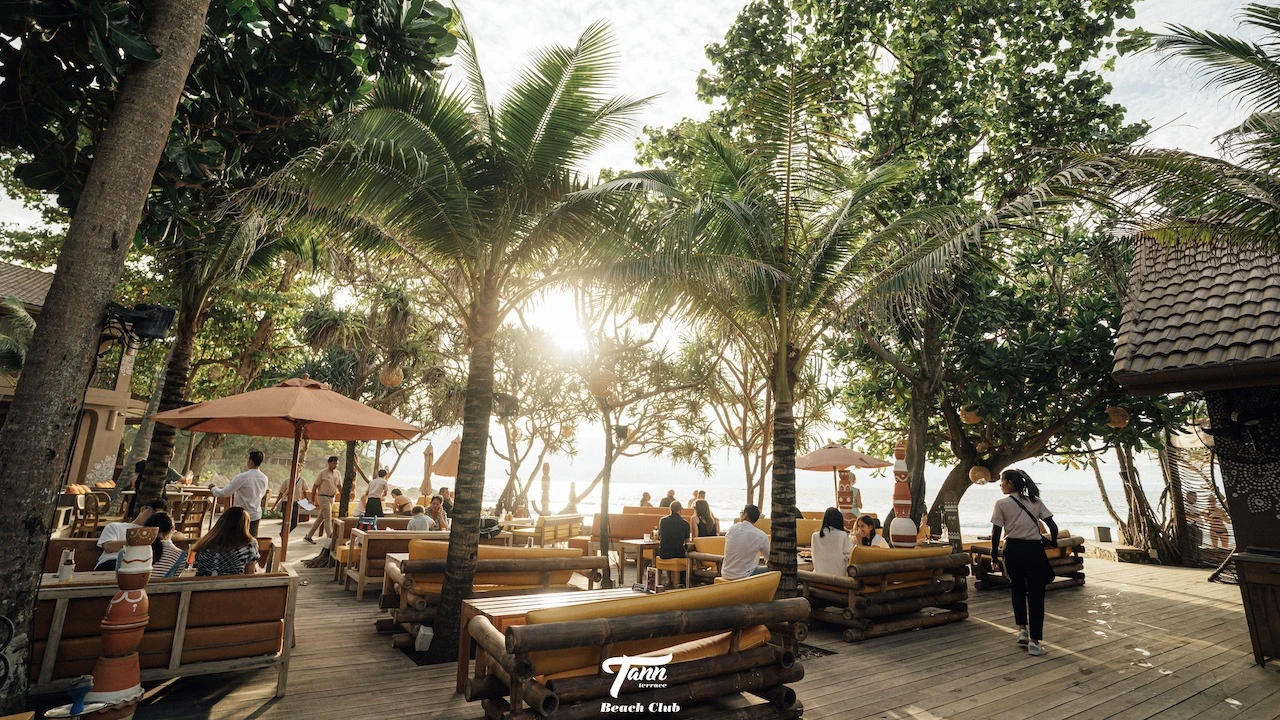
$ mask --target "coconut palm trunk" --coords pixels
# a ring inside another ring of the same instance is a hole
[[[461,604],[471,594],[479,542],[479,520],[482,510],[488,438],[493,401],[495,340],[498,326],[498,298],[494,292],[470,324],[474,331],[471,342],[462,435],[460,443],[458,469],[454,493],[454,507],[445,575],[432,643],[428,651],[429,660],[445,663],[456,658],[460,633]]]
[[[94,151],[94,160],[58,259],[58,267],[0,438],[0,543],[6,550],[6,570],[0,578],[0,616],[13,623],[14,632],[2,655],[7,672],[0,679],[0,714],[17,713],[27,705],[30,648],[34,635],[34,600],[49,536],[58,484],[68,460],[73,430],[102,329],[103,310],[113,297],[203,29],[209,0],[157,0],[150,5],[146,37],[160,51],[158,61],[133,64],[120,83],[110,121]]]
[[[180,408],[185,403],[195,342],[201,322],[195,313],[181,312],[178,317],[160,399],[160,412]],[[136,488],[133,507],[162,495],[169,468],[176,450],[176,428],[161,423],[154,426],[143,475]]]

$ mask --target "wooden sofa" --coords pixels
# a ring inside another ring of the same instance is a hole
[[[967,576],[969,572],[970,554],[956,553],[948,546],[902,549],[856,546],[850,556],[847,577],[804,571],[798,573],[803,596],[809,599],[813,607],[811,620],[843,627],[843,639],[849,643],[897,633],[947,624],[967,619]]]
[[[275,573],[234,576],[153,579],[147,587],[150,620],[138,649],[142,681],[269,667],[278,667],[276,697],[284,697],[294,633],[293,622],[298,580],[293,570]],[[100,622],[118,588],[114,581],[104,581],[105,574],[95,574],[97,578],[45,584],[38,593],[31,669],[32,693],[62,692],[80,675],[89,674],[101,653]]]
[[[656,536],[659,521],[671,512],[663,507],[663,514],[639,514],[609,513],[610,536],[611,542],[627,539],[642,539],[645,535]],[[588,533],[570,539],[569,546],[580,549],[589,554],[598,551],[600,537],[599,532],[599,515],[593,515]],[[694,511],[690,509],[681,510],[681,516],[691,523],[691,536],[697,535],[697,525]]]
[[[581,514],[538,516],[534,526],[525,528],[517,528],[511,531],[513,545],[527,545],[531,544],[538,547],[549,547],[567,543],[573,538],[582,534],[583,518]]]
[[[802,679],[804,670],[795,657],[796,637],[804,635],[809,605],[802,597],[773,601],[780,573],[770,573],[720,585],[596,601],[584,604],[530,610],[519,623],[499,631],[487,616],[472,617],[464,630],[478,644],[473,676],[465,685],[466,700],[481,702],[487,718],[595,718],[611,712],[605,705],[648,708],[677,705],[698,717],[717,717],[716,708],[688,706],[746,692],[765,699],[766,703],[721,712],[742,718],[799,718],[804,710],[788,684]],[[620,667],[608,660],[622,656],[665,657],[672,657],[646,688],[634,679],[616,680]]]
[[[347,564],[342,585],[347,591],[355,584],[357,602],[363,600],[365,587],[371,584],[382,585],[387,553],[408,553],[411,542],[417,540],[440,540],[448,542],[449,531],[432,531],[384,530],[380,529],[370,531],[354,530],[348,544]]]
[[[351,534],[359,522],[359,517],[334,518],[334,533],[330,539],[330,553],[335,562],[335,570],[333,578],[335,582],[344,580],[346,571],[351,564],[352,550],[350,543]],[[386,516],[378,518],[377,526],[379,530],[406,530],[410,518],[401,516]]]
[[[1072,535],[1069,530],[1060,530],[1057,548],[1046,548],[1046,552],[1055,575],[1058,579],[1046,586],[1046,590],[1054,590],[1085,585],[1085,575],[1083,569],[1084,537]],[[1005,588],[1010,586],[1010,580],[1003,572],[1003,568],[999,571],[993,569],[992,565],[990,541],[967,544],[966,549],[973,557],[972,569],[975,577],[975,588],[980,589]]]
[[[579,590],[572,582],[574,573],[585,577],[588,590],[600,581],[608,560],[599,556],[586,556],[579,549],[563,548],[480,545],[478,554],[471,598]],[[414,540],[409,545],[407,562],[388,564],[383,578],[382,607],[391,610],[391,624],[379,623],[379,630],[392,630],[398,627],[414,635],[420,625],[433,623],[443,585],[448,546],[446,541]]]

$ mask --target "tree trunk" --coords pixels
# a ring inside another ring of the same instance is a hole
[[[798,374],[799,363],[793,349],[787,345],[786,378],[779,378],[780,373],[774,372],[775,382],[780,379],[787,383],[787,388],[774,388],[774,395],[772,479],[771,534],[769,565],[771,569],[781,571],[782,575],[777,594],[779,598],[795,597],[797,593],[797,562],[795,466],[796,437],[792,396],[789,388],[794,387]]]
[[[913,382],[909,402],[909,419],[906,461],[908,472],[908,484],[910,488],[912,501],[910,518],[919,528],[921,518],[924,513],[924,497],[926,491],[924,473],[927,461],[927,450],[929,425],[933,412],[934,399],[929,392],[928,386],[932,384],[932,380],[926,379],[918,382]],[[968,478],[966,474],[963,479],[967,484]]]
[[[227,435],[220,433],[204,433],[192,452],[190,469],[197,482],[206,464],[225,443]]]
[[[604,425],[605,445],[605,463],[602,471],[601,490],[601,501],[600,512],[596,515],[599,523],[600,547],[600,554],[608,560],[610,556],[611,543],[609,517],[609,493],[612,467],[614,460],[614,439],[612,427],[612,416],[609,410],[608,401],[601,399],[600,403]],[[611,565],[607,563],[603,571],[603,578],[600,585],[602,589],[613,588],[613,583],[611,577]]]
[[[145,413],[130,449],[122,464],[121,476],[111,494],[111,505],[117,506],[123,490],[132,489],[137,479],[137,473],[134,469],[135,464],[141,460],[149,450],[152,435],[156,422],[150,417],[158,411],[163,385],[163,377],[170,356],[167,352],[163,363],[156,371],[153,381],[154,387],[149,399]],[[124,508],[126,515],[132,507],[130,503],[130,507]],[[127,478],[128,487],[124,486]]]
[[[197,312],[189,312],[183,307],[179,315],[161,397],[160,412],[181,408],[185,402],[195,340],[201,323]],[[159,422],[155,427],[142,479],[134,497],[135,506],[161,496],[175,452],[177,428]]]
[[[1118,514],[1111,503],[1097,459],[1096,455],[1091,454],[1089,460],[1089,464],[1093,470],[1099,490],[1104,506],[1112,520],[1116,523],[1118,529],[1121,536],[1124,537],[1127,531],[1124,529],[1125,523]]]
[[[348,517],[350,513],[350,499],[354,487],[357,471],[356,467],[357,457],[357,441],[346,441],[344,457],[344,475],[339,506],[339,518]]]
[[[57,261],[57,271],[45,302],[0,439],[0,542],[8,555],[0,586],[0,616],[14,624],[14,636],[2,652],[8,672],[0,680],[0,714],[18,713],[26,706],[30,647],[33,640],[34,601],[51,527],[58,483],[66,465],[74,427],[101,334],[104,309],[113,296],[145,202],[203,28],[209,0],[158,0],[151,4],[146,36],[161,53],[158,61],[133,64],[122,80],[108,125],[94,152],[94,160]]]
[[[1131,450],[1117,446],[1116,453],[1120,466],[1122,482],[1129,509],[1127,523],[1122,529],[1122,538],[1128,544],[1140,550],[1156,550],[1159,561],[1163,564],[1179,564],[1181,559],[1177,552],[1177,548],[1165,537],[1152,509],[1133,463]]]
[[[432,644],[428,651],[428,659],[434,662],[456,661],[460,628],[461,603],[471,594],[479,541],[479,521],[482,508],[489,426],[493,402],[494,368],[494,337],[498,327],[497,292],[490,287],[491,298],[478,305],[471,323],[470,353],[458,471],[456,478],[454,508],[445,575]]]

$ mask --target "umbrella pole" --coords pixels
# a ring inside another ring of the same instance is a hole
[[[305,422],[294,420],[295,431],[290,473],[286,495],[287,501],[282,519],[281,536],[281,548],[280,561],[282,565],[287,559],[288,545],[290,530],[289,525],[295,499],[293,495],[299,470],[300,447],[305,426]]]
[[[839,486],[838,471],[834,466],[832,470],[833,474],[833,485],[835,490],[836,496],[836,502],[838,507],[839,497]]]

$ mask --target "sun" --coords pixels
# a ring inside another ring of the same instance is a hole
[[[582,353],[589,349],[587,334],[579,323],[573,292],[562,290],[552,290],[533,300],[522,312],[524,319],[530,326],[547,332],[560,350],[569,353]]]

